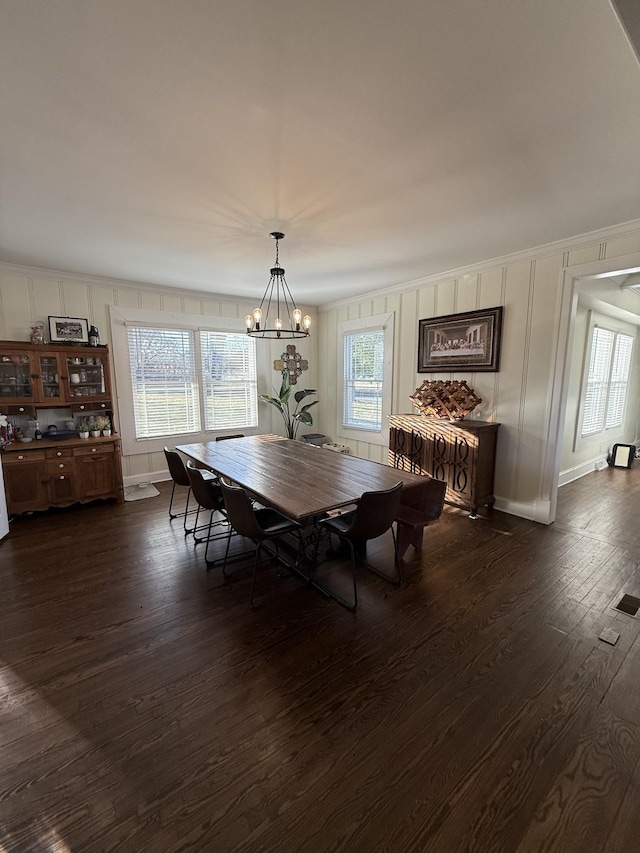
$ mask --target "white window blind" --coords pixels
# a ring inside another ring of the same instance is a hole
[[[622,425],[624,416],[633,347],[633,337],[621,334],[617,334],[613,354],[606,421],[606,427],[610,428]]]
[[[155,328],[128,327],[129,350],[136,438],[148,438],[195,432],[200,432],[199,391],[194,349],[194,338],[193,331]]]
[[[379,431],[382,427],[383,381],[384,360],[384,329],[376,330],[344,335],[344,376],[343,425],[347,427]]]
[[[255,340],[247,336],[205,331],[200,331],[201,362],[203,385],[205,430],[219,430],[258,426],[256,357]]]
[[[594,435],[607,429],[622,426],[624,417],[633,346],[633,337],[596,326],[594,326],[585,394],[582,427],[582,436]]]

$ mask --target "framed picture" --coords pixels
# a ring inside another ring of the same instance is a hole
[[[67,317],[49,316],[49,324],[50,340],[53,344],[57,342],[64,343],[79,343],[88,344],[89,340],[89,336],[88,323],[87,319]]]
[[[503,306],[419,320],[418,373],[439,372],[495,372],[499,369]]]

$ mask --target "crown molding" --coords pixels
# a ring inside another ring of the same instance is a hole
[[[324,313],[368,299],[403,293],[450,279],[458,279],[468,275],[477,274],[486,270],[511,264],[539,259],[586,247],[592,244],[631,235],[640,232],[640,218],[617,225],[552,242],[513,253],[474,263],[376,290],[369,293],[335,301],[317,307],[318,313]]]
[[[33,278],[44,278],[53,279],[59,282],[71,281],[83,284],[114,288],[124,288],[152,292],[156,294],[171,295],[180,298],[193,298],[227,302],[232,301],[239,304],[254,306],[256,298],[246,297],[220,293],[153,284],[146,282],[93,275],[88,275],[32,266],[9,263],[0,261],[0,273],[12,273]]]

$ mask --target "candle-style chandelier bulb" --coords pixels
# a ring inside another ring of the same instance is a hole
[[[255,337],[276,339],[280,338],[289,339],[309,336],[309,330],[311,323],[311,319],[309,315],[302,316],[302,312],[296,305],[285,279],[285,271],[279,262],[279,240],[283,239],[285,235],[281,232],[271,232],[270,236],[276,241],[276,251],[275,262],[270,271],[270,279],[259,307],[254,309],[251,314],[246,315],[245,320],[247,334]]]

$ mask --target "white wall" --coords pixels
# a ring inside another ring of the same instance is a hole
[[[579,292],[571,357],[570,376],[560,470],[560,485],[565,484],[594,470],[596,463],[605,461],[615,442],[631,443],[635,440],[638,417],[638,401],[640,393],[640,348],[637,336],[637,326],[640,322],[640,316],[632,312],[616,310],[615,303],[622,303],[640,310],[640,295],[621,291],[616,283],[600,280],[595,284],[600,297],[596,300],[590,298],[591,286]],[[575,442],[579,421],[583,379],[590,327],[590,318],[599,324],[636,336],[624,426],[611,435],[602,436],[598,439]]]
[[[465,378],[484,401],[473,417],[500,422],[496,474],[497,508],[540,521],[548,518],[551,501],[544,474],[557,449],[549,447],[549,414],[557,392],[557,348],[567,336],[561,324],[562,280],[568,267],[611,259],[612,270],[617,259],[640,251],[640,221],[461,270],[326,307],[313,317],[312,337],[298,347],[311,366],[300,387],[318,387],[320,404],[313,410],[315,425],[308,431],[326,433],[338,442],[349,444],[354,455],[386,462],[385,447],[346,439],[337,427],[338,417],[336,386],[338,322],[393,310],[395,317],[393,412],[411,411],[409,396],[428,374],[416,373],[418,319],[503,304],[505,310],[500,373],[448,374],[453,378]],[[52,315],[84,316],[99,327],[103,341],[108,342],[110,305],[207,316],[243,318],[249,303],[229,297],[182,291],[119,281],[49,273],[0,264],[0,339],[27,340],[31,324]],[[122,464],[128,482],[140,481],[165,467],[159,453],[127,455]],[[264,343],[264,365],[268,365],[273,386],[279,382],[271,364],[282,350],[281,344]],[[274,409],[270,429],[283,433]]]
[[[446,374],[450,378],[465,379],[484,401],[471,417],[500,423],[495,487],[497,508],[533,519],[546,520],[553,514],[552,499],[543,480],[548,461],[556,452],[548,447],[550,409],[557,390],[554,382],[563,290],[563,271],[576,265],[621,257],[640,251],[640,224],[634,222],[631,227],[612,229],[462,270],[363,299],[345,300],[320,310],[321,351],[327,354],[320,367],[320,396],[324,402],[320,424],[323,432],[335,432],[335,440],[350,445],[354,454],[379,461],[386,461],[386,449],[363,441],[348,441],[339,434],[337,401],[332,391],[335,382],[338,325],[341,321],[394,310],[395,322],[393,410],[398,413],[412,411],[409,396],[425,378],[434,378],[438,375],[417,373],[418,319],[500,305],[505,307],[500,371],[496,373]]]
[[[233,331],[237,331],[237,321],[243,319],[253,303],[228,296],[170,289],[129,282],[57,273],[0,264],[0,340],[28,341],[31,324],[42,320],[47,331],[49,315],[84,317],[99,328],[102,343],[111,345],[109,315],[111,306],[122,309],[147,309],[182,316],[197,315],[224,321],[226,317],[234,321]],[[258,393],[273,393],[273,387],[280,385],[281,376],[273,370],[273,361],[281,355],[287,343],[296,343],[297,349],[309,363],[309,369],[301,376],[299,387],[317,387],[318,354],[317,316],[314,310],[301,305],[305,313],[311,313],[313,334],[306,340],[285,342],[257,341],[259,372],[262,378]],[[123,455],[123,473],[126,484],[161,478],[166,470],[164,453],[155,449],[147,453],[132,452]],[[260,404],[264,430],[284,434],[282,420],[271,406]],[[114,392],[121,409],[127,404],[126,396],[119,393],[114,372]],[[316,425],[299,433],[319,431]],[[116,423],[120,423],[120,411],[116,411]],[[202,440],[203,436],[190,440]]]

